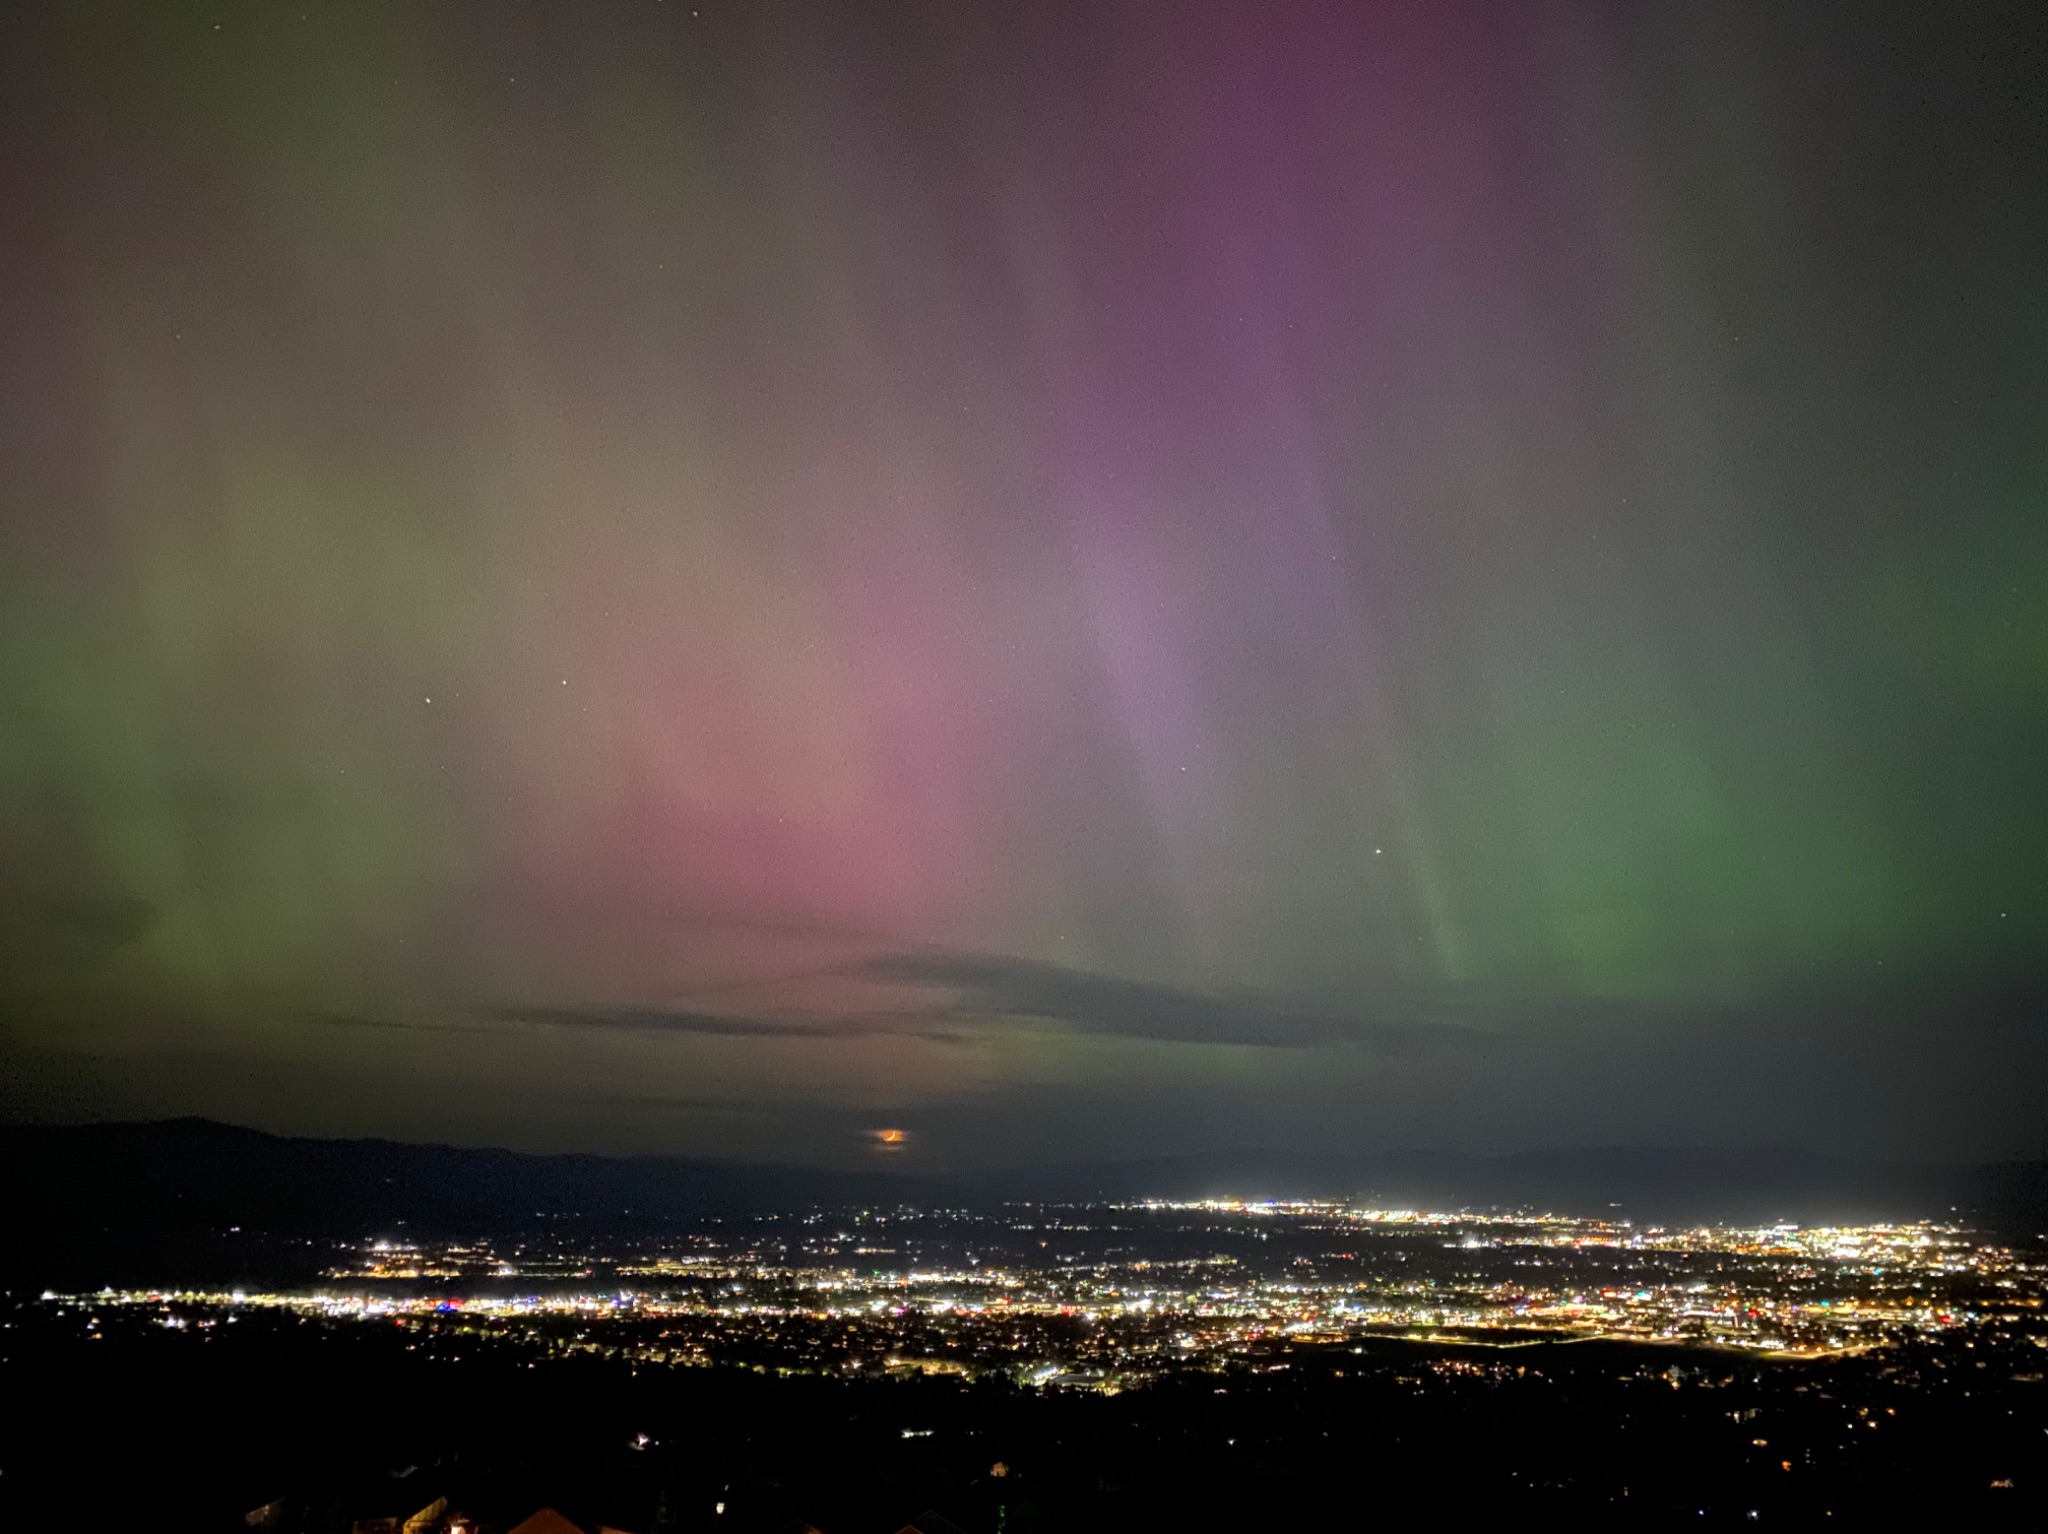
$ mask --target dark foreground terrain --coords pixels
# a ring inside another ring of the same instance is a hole
[[[136,1311],[15,1296],[6,1303],[0,1528],[239,1529],[250,1510],[283,1497],[278,1529],[346,1532],[357,1519],[408,1514],[440,1497],[499,1531],[550,1504],[594,1529],[780,1531],[801,1520],[831,1534],[887,1534],[932,1507],[967,1531],[1199,1529],[1378,1525],[1401,1519],[1454,1528],[1536,1516],[1552,1526],[2048,1528],[2048,1352],[2028,1337],[1980,1336],[1826,1361],[1768,1361],[1717,1352],[1606,1344],[1277,1346],[1245,1367],[1113,1395],[1028,1392],[1006,1384],[765,1376],[734,1368],[640,1369],[602,1359],[540,1359],[513,1345],[251,1311],[209,1326],[169,1330]]]

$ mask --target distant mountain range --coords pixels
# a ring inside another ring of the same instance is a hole
[[[0,1127],[0,1188],[8,1213],[0,1280],[11,1287],[213,1279],[243,1271],[266,1276],[319,1267],[329,1240],[379,1234],[506,1234],[564,1221],[597,1234],[796,1208],[876,1205],[971,1208],[1022,1200],[1067,1201],[1153,1197],[1343,1197],[1391,1207],[1535,1208],[1659,1223],[1955,1218],[2024,1241],[2048,1233],[2048,1161],[1935,1168],[1846,1161],[1802,1151],[1604,1148],[1492,1156],[1404,1151],[1353,1158],[1238,1151],[1100,1164],[957,1173],[846,1172],[646,1156],[546,1155],[385,1141],[288,1138],[196,1118],[145,1123]]]

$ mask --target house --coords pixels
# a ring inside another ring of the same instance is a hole
[[[911,1523],[898,1530],[896,1534],[966,1534],[955,1523],[932,1510],[927,1510]]]

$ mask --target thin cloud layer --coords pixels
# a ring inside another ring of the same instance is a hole
[[[1291,1048],[1333,1044],[1363,1044],[1390,1051],[1473,1046],[1487,1037],[1475,1030],[1447,1024],[1394,1022],[1354,1012],[1327,1011],[1270,999],[1227,999],[1179,988],[1098,975],[1045,962],[1010,957],[956,954],[891,954],[871,959],[862,968],[863,975],[936,991],[960,1014],[1037,1019],[1059,1023],[1085,1033],[1179,1043]]]

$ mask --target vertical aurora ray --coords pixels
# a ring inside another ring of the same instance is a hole
[[[1236,1135],[1335,1144],[1659,1133],[2018,1150],[2041,1069],[2048,674],[2042,124],[2027,109],[2025,13],[1886,11],[1854,34],[1761,7],[1040,6],[949,11],[612,4],[592,8],[29,6],[4,68],[4,520],[0,522],[0,986],[28,1113],[75,1077],[85,1111],[192,1107],[280,1123],[410,1131],[416,1097],[461,1096],[470,1136],[838,1155],[881,1107],[933,1158]],[[1799,1070],[1855,1061],[1822,1108],[1746,1075],[1761,1048]],[[1944,1087],[1915,1107],[1912,1072],[1938,1054]]]

